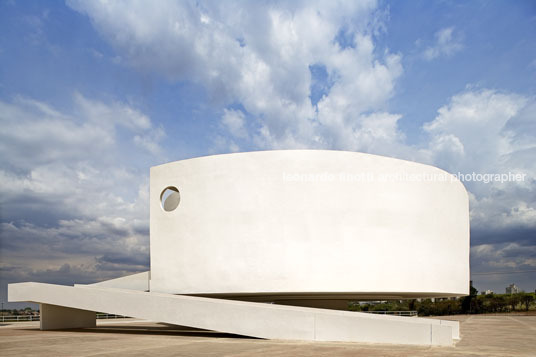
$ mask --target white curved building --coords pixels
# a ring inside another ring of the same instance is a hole
[[[434,167],[401,160],[354,152],[307,150],[290,151],[267,151],[210,156],[169,163],[151,168],[151,291],[178,294],[273,295],[320,297],[342,295],[355,298],[392,298],[457,296],[469,293],[469,230],[468,197],[464,186],[452,176]],[[168,187],[175,187],[180,193],[180,203],[172,212],[161,208],[161,193]]]
[[[434,167],[401,160],[361,153],[317,150],[292,150],[242,153],[210,156],[174,162],[151,168],[150,198],[151,262],[150,272],[90,285],[69,287],[32,283],[10,284],[9,290],[10,301],[33,301],[42,303],[42,329],[93,326],[95,310],[164,322],[267,338],[337,341],[356,341],[450,345],[459,335],[457,323],[438,320],[381,316],[352,312],[321,309],[310,307],[346,308],[348,299],[375,299],[461,296],[469,293],[469,213],[467,192],[455,177]]]

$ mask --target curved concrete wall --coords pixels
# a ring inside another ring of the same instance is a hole
[[[177,294],[278,295],[298,296],[387,297],[447,296],[468,294],[469,276],[469,219],[467,194],[462,184],[437,168],[411,162],[361,153],[313,150],[255,152],[210,156],[169,163],[151,168],[150,199],[151,223],[151,291]],[[181,200],[175,210],[165,211],[161,203],[161,194],[166,187],[177,187]],[[423,175],[436,176],[435,180],[423,181]]]

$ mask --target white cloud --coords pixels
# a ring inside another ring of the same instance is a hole
[[[437,117],[432,121],[424,125],[424,130],[432,137],[431,148],[433,155],[439,155],[445,152],[453,151],[458,154],[457,159],[448,160],[444,162],[435,157],[433,161],[450,170],[487,170],[495,167],[500,157],[511,153],[517,149],[515,141],[511,138],[510,131],[506,131],[505,127],[509,120],[513,119],[527,103],[527,98],[514,94],[505,94],[490,90],[464,91],[452,97],[447,105],[439,108]],[[447,141],[450,145],[444,145]]]
[[[96,27],[131,65],[143,71],[155,73],[171,80],[183,80],[201,84],[218,107],[240,103],[248,117],[255,118],[250,135],[246,134],[237,118],[225,112],[222,123],[233,137],[263,148],[283,148],[316,147],[353,149],[367,146],[357,141],[370,135],[360,132],[361,119],[377,112],[381,117],[387,100],[392,96],[396,79],[403,73],[399,55],[386,52],[380,55],[375,54],[373,37],[383,25],[381,21],[388,17],[384,12],[376,12],[374,1],[294,2],[249,3],[235,2],[216,3],[188,2],[159,2],[155,4],[140,2],[86,2],[70,1],[72,7],[88,15]],[[316,106],[310,102],[311,65],[324,65],[333,85]],[[341,30],[354,39],[351,47],[343,47],[336,41]],[[223,148],[236,147],[235,141],[230,145],[221,145],[221,135],[214,135],[215,145]],[[342,146],[338,138],[346,138]],[[346,134],[349,126],[351,135]]]
[[[501,270],[499,268],[515,268],[519,266],[525,266],[532,269],[536,268],[536,245],[528,247],[514,242],[497,245],[489,244],[483,244],[475,246],[471,248],[471,253],[476,260],[486,262],[493,271]],[[531,254],[519,254],[522,249],[526,252]],[[511,258],[515,256],[515,260]]]
[[[527,288],[531,291],[533,287],[534,279],[534,270],[536,267],[536,244],[519,244],[515,242],[510,243],[496,244],[482,244],[471,247],[471,263],[473,274],[474,285],[480,290],[492,288],[496,293],[504,293],[506,285],[514,280],[516,285]],[[521,272],[526,271],[525,273],[518,273],[513,275],[489,274],[491,272],[510,272],[513,271]],[[479,275],[480,272],[488,273],[484,275]]]
[[[536,115],[535,100],[512,93],[502,93],[492,90],[469,90],[452,97],[448,104],[439,109],[437,117],[432,121],[424,125],[424,129],[430,137],[425,154],[431,162],[444,168],[453,173],[518,173],[526,175],[526,181],[500,183],[496,182],[486,183],[466,182],[466,186],[471,192],[471,204],[472,226],[479,228],[488,228],[502,229],[516,227],[529,227],[536,228],[536,220],[534,214],[536,207],[536,163],[530,156],[536,154],[536,141],[526,139],[535,136],[532,121],[527,119]]]
[[[148,131],[144,134],[134,136],[133,140],[136,145],[141,148],[152,154],[152,155],[156,157],[160,157],[163,155],[163,151],[159,143],[166,135],[164,130],[161,126],[159,127]]]
[[[441,56],[451,56],[456,53],[460,51],[463,47],[461,39],[461,35],[455,32],[453,27],[448,27],[442,29],[435,33],[435,39],[436,41],[434,45],[429,47],[424,51],[423,55],[426,60],[432,60],[437,58]]]
[[[245,116],[243,112],[239,110],[224,109],[224,114],[221,121],[222,123],[230,133],[232,136],[239,138],[246,138],[248,135],[247,131],[245,127]]]
[[[146,263],[116,262],[115,270],[133,271],[148,263],[148,178],[145,163],[159,159],[160,147],[158,142],[162,135],[160,128],[153,128],[150,118],[131,106],[120,102],[103,103],[75,93],[73,113],[61,112],[45,103],[26,98],[16,98],[11,102],[0,101],[0,120],[3,129],[0,134],[0,204],[4,208],[2,227],[2,279],[58,268],[70,263],[72,275],[85,269],[95,272],[94,279],[122,275],[116,271],[106,270],[103,257],[130,255],[132,260],[142,260]],[[111,257],[108,263],[115,261]],[[26,259],[20,260],[22,254]]]
[[[122,126],[134,132],[139,132],[151,129],[151,121],[147,116],[127,104],[115,102],[108,104],[88,99],[76,92],[75,99],[79,113],[90,122],[101,128],[110,132],[114,131],[116,126]]]

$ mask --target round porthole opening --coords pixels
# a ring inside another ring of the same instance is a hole
[[[169,212],[175,210],[178,206],[180,202],[180,194],[179,190],[175,187],[173,186],[169,186],[163,190],[160,196],[161,207],[166,211]]]

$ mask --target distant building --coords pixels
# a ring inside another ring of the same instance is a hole
[[[506,287],[506,294],[515,294],[519,293],[519,288],[513,283]]]
[[[494,293],[493,291],[488,289],[488,290],[483,291],[482,290],[481,295],[485,295],[494,294]]]

